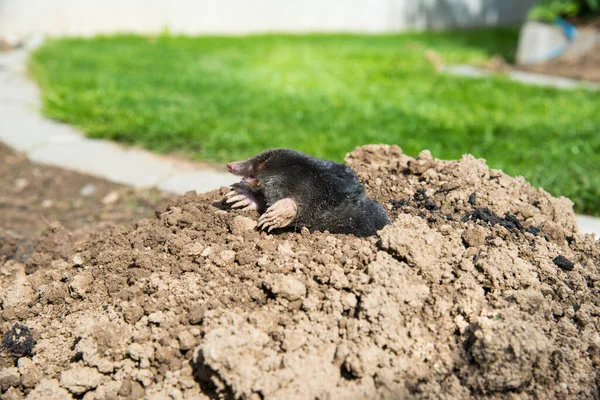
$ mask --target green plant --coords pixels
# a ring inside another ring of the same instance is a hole
[[[540,0],[531,10],[529,13],[529,19],[534,20],[538,20],[550,22],[554,21],[558,17],[588,16],[600,13],[600,0]]]

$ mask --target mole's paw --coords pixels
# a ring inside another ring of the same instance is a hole
[[[251,192],[247,191],[244,187],[234,185],[231,191],[225,194],[226,199],[225,201],[231,208],[238,209],[247,210],[258,209],[259,205],[257,199],[253,196]]]
[[[257,209],[258,207],[256,203],[248,197],[244,195],[234,195],[227,197],[226,203],[230,204],[231,208],[240,208],[244,210],[249,209]]]
[[[282,228],[287,226],[294,220],[297,215],[297,205],[295,201],[289,198],[285,198],[278,201],[269,207],[265,213],[260,216],[257,226],[261,229],[270,231],[275,228]]]

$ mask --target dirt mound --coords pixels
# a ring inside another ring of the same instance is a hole
[[[8,259],[23,261],[30,257],[42,231],[50,225],[54,226],[47,233],[54,231],[57,240],[54,244],[48,240],[43,241],[47,244],[47,249],[38,249],[38,257],[49,252],[60,252],[61,248],[69,252],[72,248],[72,242],[84,239],[89,232],[103,230],[114,224],[121,224],[152,215],[152,211],[156,205],[172,196],[154,189],[136,189],[72,171],[30,162],[23,153],[16,152],[0,142],[0,264]],[[54,222],[64,225],[68,232],[62,229],[66,236],[60,237],[59,228]],[[32,265],[38,262],[30,260],[28,264]]]
[[[579,235],[570,202],[531,187],[524,179],[506,176],[468,155],[457,161],[433,160],[427,151],[415,159],[405,156],[398,147],[365,146],[348,155],[347,162],[356,170],[370,194],[388,208],[394,222],[371,239],[304,231],[270,235],[254,230],[257,215],[251,212],[225,212],[212,206],[226,190],[200,195],[190,193],[157,210],[156,217],[95,234],[86,243],[73,243],[68,258],[61,249],[38,259],[46,261],[33,268],[10,260],[0,268],[1,332],[15,342],[33,343],[32,356],[4,347],[0,364],[0,384],[4,398],[60,399],[151,398],[470,398],[597,398],[599,391],[599,331],[600,245],[590,236]],[[55,242],[60,229],[44,237]],[[44,238],[33,257],[44,251]],[[17,332],[25,332],[31,337],[19,338]]]

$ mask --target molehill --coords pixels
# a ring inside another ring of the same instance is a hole
[[[456,161],[436,160],[425,150],[415,160],[393,146],[364,146],[349,154],[346,160],[366,186],[369,195],[388,208],[393,223],[371,238],[303,231],[272,235],[254,230],[258,215],[253,211],[226,212],[213,207],[227,189],[200,195],[190,193],[157,210],[154,218],[135,221],[129,227],[114,227],[76,243],[62,227],[55,224],[44,233],[36,250],[25,262],[5,261],[0,268],[1,332],[0,385],[3,398],[59,399],[174,398],[322,399],[383,398],[598,398],[600,383],[599,287],[600,245],[591,235],[579,235],[570,201],[531,187],[523,178],[512,178],[467,155]]]

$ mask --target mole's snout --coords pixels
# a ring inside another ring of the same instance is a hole
[[[247,174],[248,172],[249,167],[247,162],[243,161],[238,161],[236,162],[231,162],[227,164],[227,168],[228,172],[234,174],[234,175],[243,176]]]

